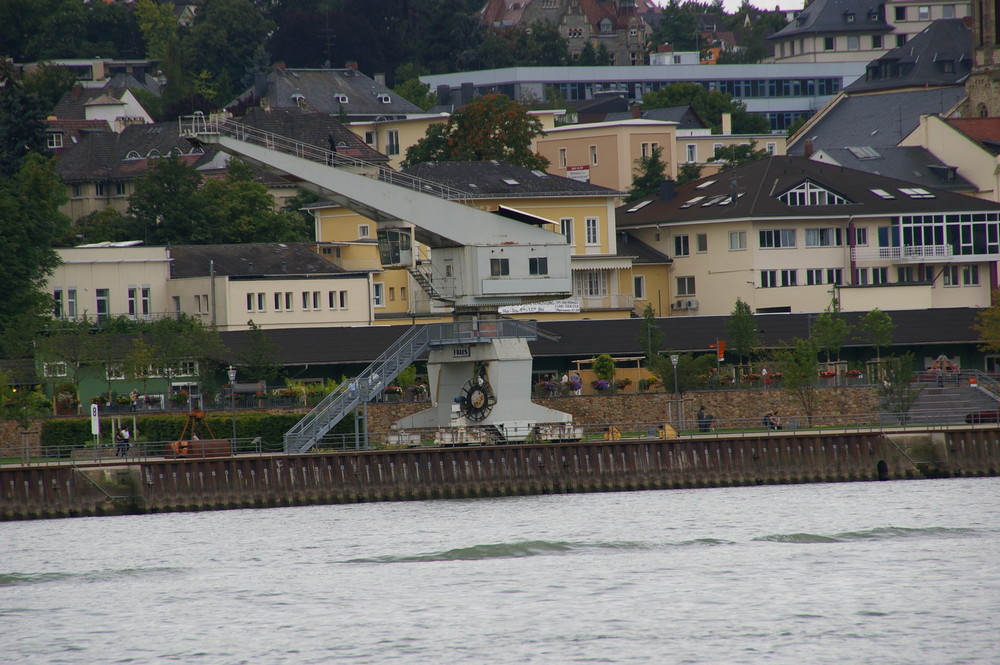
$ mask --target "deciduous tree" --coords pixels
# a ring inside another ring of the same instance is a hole
[[[730,315],[725,324],[728,337],[728,350],[739,357],[742,363],[755,354],[760,344],[760,340],[752,310],[746,302],[738,298]]]

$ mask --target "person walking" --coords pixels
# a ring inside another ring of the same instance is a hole
[[[123,430],[118,430],[115,434],[115,457],[125,457],[127,448],[125,446],[125,440]]]
[[[130,447],[131,433],[128,426],[124,426],[120,432],[122,440],[122,457],[126,457]]]

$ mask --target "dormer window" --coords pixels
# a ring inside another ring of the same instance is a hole
[[[613,24],[611,20],[607,18],[603,18],[598,25],[600,33],[611,33],[613,29]]]
[[[872,22],[877,22],[880,20],[880,16],[879,12],[873,10],[869,12],[868,17],[869,21]]]
[[[387,104],[391,104],[391,96],[388,94],[380,94],[376,97],[380,103]]]
[[[845,22],[849,24],[853,24],[855,21],[855,14],[852,12],[846,12],[844,16],[845,20]]]
[[[808,180],[779,196],[777,198],[788,206],[814,206],[837,205],[845,205],[849,203],[845,198]]]
[[[136,151],[134,150],[130,150],[124,159],[128,160],[141,159],[141,155]]]
[[[46,135],[47,147],[50,149],[57,149],[63,147],[63,134],[56,132],[51,132]]]
[[[150,150],[147,154],[147,158],[153,159],[156,158],[160,158],[161,156],[160,152],[155,148]]]
[[[335,95],[335,101],[341,104],[347,104],[349,101],[348,96],[344,94],[339,93]]]

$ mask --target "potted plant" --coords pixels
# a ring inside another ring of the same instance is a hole
[[[820,370],[820,376],[825,379],[835,378],[836,372],[832,370]]]
[[[592,382],[592,386],[598,393],[603,392],[609,389],[611,385],[610,381],[603,379],[599,379]]]
[[[628,387],[628,386],[632,385],[632,380],[627,377],[626,378],[620,379],[614,381],[614,385],[616,390],[621,390]]]
[[[861,378],[862,374],[861,370],[855,369],[850,369],[844,372],[845,378],[854,379]]]
[[[638,384],[641,391],[646,391],[652,388],[657,382],[657,378],[655,377],[646,378],[640,379],[639,384]]]
[[[179,406],[188,402],[190,397],[188,391],[182,390],[177,392],[170,395],[170,400],[172,404]]]
[[[743,377],[744,382],[751,383],[755,383],[761,380],[761,375],[752,373],[750,374],[744,374]]]

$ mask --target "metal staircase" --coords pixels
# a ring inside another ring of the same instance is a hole
[[[495,339],[510,338],[538,339],[537,322],[506,319],[471,319],[447,323],[428,324],[411,327],[381,354],[374,362],[355,378],[341,384],[284,435],[284,449],[286,453],[304,453],[319,443],[327,433],[349,413],[363,403],[370,401],[380,393],[406,368],[432,346],[459,345],[487,343]]]
[[[407,268],[408,273],[412,276],[414,280],[431,299],[446,302],[453,302],[453,299],[449,299],[441,295],[434,287],[430,277],[427,273],[427,269],[420,265]]]

